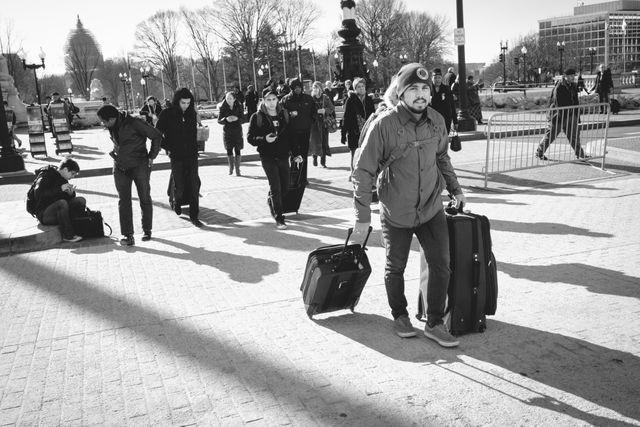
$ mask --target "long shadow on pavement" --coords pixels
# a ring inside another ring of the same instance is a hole
[[[533,223],[509,221],[503,220],[490,220],[491,229],[497,231],[502,231],[518,233],[547,234],[545,235],[574,235],[603,238],[611,238],[615,236],[607,233],[592,232],[587,229],[559,223],[543,222],[537,222]]]
[[[308,396],[311,390],[323,402],[341,402],[350,412],[349,417],[380,420],[380,425],[403,425],[407,422],[403,417],[372,405],[363,404],[359,398],[332,388],[315,387],[313,380],[307,381],[298,373],[292,370],[285,357],[281,361],[274,358],[268,360],[257,355],[247,354],[245,347],[229,345],[228,337],[218,338],[226,331],[203,332],[188,322],[177,322],[135,301],[129,300],[106,289],[101,289],[88,282],[63,273],[54,268],[41,263],[29,269],[18,263],[4,263],[3,270],[44,291],[100,318],[105,318],[130,331],[177,354],[187,354],[198,364],[215,373],[221,381],[230,376],[254,390],[270,390],[280,402],[285,401],[293,407],[299,407],[302,396]],[[307,406],[306,410],[313,413],[321,424],[334,424],[345,422],[340,414],[334,412],[335,406]],[[218,400],[221,396],[217,396],[211,400]]]
[[[544,283],[555,283],[559,282],[581,286],[595,293],[636,298],[640,299],[640,278],[627,275],[618,271],[593,266],[580,263],[568,263],[548,265],[526,265],[514,264],[498,261],[498,270],[516,279],[525,279],[533,282]]]
[[[597,425],[634,425],[587,412],[557,400],[553,397],[516,383],[505,375],[499,375],[472,367],[479,374],[469,377],[459,371],[456,365],[461,363],[471,367],[463,358],[468,357],[489,363],[532,380],[566,392],[634,419],[640,419],[640,408],[637,404],[636,398],[640,392],[640,358],[628,353],[614,350],[571,337],[489,319],[486,333],[461,336],[460,348],[445,349],[425,339],[420,330],[416,339],[402,339],[395,336],[391,319],[374,314],[357,313],[340,315],[314,321],[317,325],[330,329],[386,356],[396,360],[418,363],[430,363],[437,364],[447,370],[500,392],[505,393],[491,384],[502,381],[507,389],[517,388],[536,397],[525,400],[517,396],[506,393],[508,397],[518,400],[525,404],[563,413],[577,419]],[[490,384],[485,384],[481,379],[491,375]]]

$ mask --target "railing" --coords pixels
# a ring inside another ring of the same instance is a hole
[[[604,169],[609,121],[609,104],[587,104],[576,106],[513,112],[497,113],[490,117],[487,123],[487,136],[486,157],[484,169],[484,187],[487,187],[489,175],[499,173],[547,166],[583,160],[578,157],[587,156],[590,160],[601,159],[601,168]],[[549,142],[542,155],[538,155],[540,145],[545,141]]]

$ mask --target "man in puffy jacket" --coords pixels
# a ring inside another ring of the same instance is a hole
[[[123,245],[130,246],[135,244],[133,222],[131,191],[132,182],[135,182],[142,213],[143,242],[151,239],[153,216],[153,209],[150,191],[150,179],[151,167],[161,148],[162,134],[143,120],[132,117],[125,112],[119,112],[113,105],[103,105],[97,112],[98,117],[109,131],[114,148],[110,154],[114,160],[114,179],[119,198],[118,204],[121,233],[124,237],[119,241]],[[147,139],[151,139],[151,148],[147,151]]]
[[[69,181],[79,173],[79,164],[71,159],[65,159],[60,163],[59,167],[49,166],[39,170],[34,187],[35,214],[40,223],[44,225],[59,225],[64,242],[76,242],[82,240],[81,236],[75,235],[71,220],[72,213],[80,213],[84,211],[86,206],[86,200],[82,197],[76,197],[75,188]]]
[[[307,160],[309,148],[311,128],[317,116],[317,111],[315,102],[311,96],[303,92],[303,86],[301,81],[297,78],[292,80],[290,84],[291,92],[281,99],[281,104],[287,111],[290,117],[289,130],[291,139],[296,151],[302,156],[303,161],[301,165],[301,179],[305,184],[307,181]]]

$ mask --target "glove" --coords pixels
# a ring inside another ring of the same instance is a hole
[[[362,246],[367,235],[370,224],[370,222],[362,223],[356,221],[353,228],[353,232],[351,236],[351,241],[354,243],[361,244]]]
[[[454,195],[455,205],[456,209],[460,211],[465,207],[467,203],[465,195],[461,193],[459,194]]]

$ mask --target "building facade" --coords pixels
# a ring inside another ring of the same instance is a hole
[[[620,0],[610,2],[587,5],[583,4],[575,7],[573,15],[539,20],[539,36],[541,44],[555,45],[564,57],[564,64],[572,64],[587,72],[591,72],[591,63],[595,69],[599,63],[603,63],[611,67],[614,72],[627,72],[638,69],[640,65],[640,0]]]

